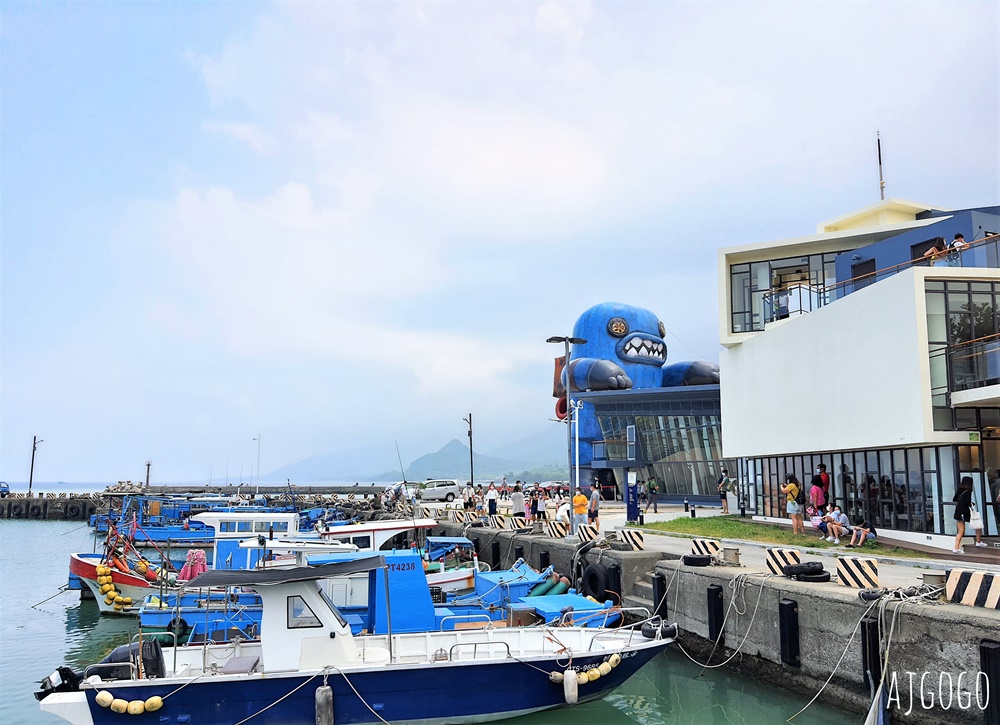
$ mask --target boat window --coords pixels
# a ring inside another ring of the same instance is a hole
[[[288,629],[323,627],[319,619],[301,596],[295,595],[287,598],[287,625]]]
[[[273,526],[275,531],[288,531],[288,521],[281,521],[279,522],[274,522]]]
[[[263,521],[258,521],[255,525],[255,532],[268,532],[270,526],[269,522]]]
[[[324,588],[320,587],[318,591],[322,598],[342,627],[347,627],[348,625],[337,607],[330,598]]]
[[[371,549],[371,537],[367,535],[365,536],[357,536],[353,537],[352,542],[355,545],[360,549]]]
[[[237,532],[252,532],[252,521],[238,521],[237,524]]]
[[[235,531],[235,522],[229,521],[221,521],[220,524],[220,532],[231,532]]]

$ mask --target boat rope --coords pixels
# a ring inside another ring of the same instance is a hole
[[[302,688],[311,681],[316,678],[329,672],[333,666],[326,666],[320,671],[305,680],[289,692],[287,693],[259,711],[236,723],[233,725],[241,725],[263,713],[281,702]]]
[[[747,613],[745,597],[745,589],[748,583],[749,573],[743,573],[730,580],[729,586],[733,591],[730,600],[730,605],[726,612],[718,635],[706,663],[701,663],[694,659],[678,641],[677,646],[692,662],[699,665],[703,668],[700,676],[708,669],[714,669],[726,665],[738,655],[748,638],[757,614],[764,589],[764,582],[773,575],[767,573],[759,583],[759,592],[750,621],[743,636],[734,652],[724,661],[714,665],[710,664],[725,630],[725,625],[729,618],[730,612],[735,611],[738,616],[743,616]],[[744,609],[741,611],[737,602],[742,600]]]
[[[187,682],[171,692],[161,697],[164,701],[189,685],[203,677],[208,673],[203,673],[196,676],[191,679]]]
[[[330,670],[338,672],[351,689],[359,699],[374,716],[380,721],[386,725],[391,725],[391,724],[375,711],[361,695],[348,678],[345,673],[334,666],[330,665],[323,669],[326,670]],[[326,681],[326,675],[324,675],[324,685]],[[235,725],[240,725],[240,723],[236,723]]]
[[[884,611],[888,604],[895,601],[900,604],[894,611],[884,649],[882,679],[883,683],[888,667],[889,649],[895,626],[896,618],[903,605],[915,602],[930,604],[941,603],[935,600],[940,594],[941,588],[924,586],[907,589],[882,590],[881,597],[872,601],[858,620],[841,656],[830,675],[810,701],[796,713],[787,719],[789,723],[813,704],[833,678],[843,661],[863,620],[878,606],[880,631],[884,630]],[[873,687],[873,691],[877,691],[877,687]]]

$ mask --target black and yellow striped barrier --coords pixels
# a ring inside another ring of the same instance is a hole
[[[948,570],[946,584],[946,593],[949,600],[954,603],[991,609],[1000,609],[1000,575],[980,571],[961,569]]]
[[[518,530],[522,528],[529,527],[530,523],[526,517],[522,516],[510,516],[506,518],[506,524],[505,529],[513,531]]]
[[[580,524],[577,529],[577,535],[582,542],[588,542],[596,540],[600,534],[594,525],[588,524]]]
[[[622,529],[618,533],[621,540],[630,545],[633,551],[640,551],[644,550],[644,538],[642,532],[637,530]]]
[[[721,551],[721,542],[717,540],[698,538],[692,539],[692,555],[700,555],[717,556]]]
[[[796,549],[790,549],[774,547],[768,547],[766,550],[766,564],[769,571],[773,574],[783,575],[783,567],[801,563],[800,552]]]
[[[878,588],[878,567],[876,559],[862,557],[844,556],[837,559],[837,574],[839,583],[844,586],[860,589]]]
[[[452,511],[452,514],[456,523],[467,523],[467,511],[460,509],[456,509]]]
[[[555,521],[551,522],[546,522],[545,527],[547,535],[552,538],[565,538],[568,530],[568,526],[566,523],[559,521]]]
[[[505,527],[505,517],[498,514],[488,516],[491,528],[504,529]]]

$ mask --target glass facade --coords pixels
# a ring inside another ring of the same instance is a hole
[[[763,330],[766,323],[785,317],[797,311],[809,311],[830,301],[826,288],[836,286],[836,252],[730,265],[731,333],[742,333]]]
[[[604,440],[594,443],[594,469],[607,469],[613,472],[617,483],[620,488],[627,470],[636,471],[640,482],[655,475],[661,493],[680,498],[710,497],[717,503],[716,483],[724,466],[732,472],[736,470],[736,460],[722,458],[721,417],[719,386],[712,385],[612,393],[580,394],[580,398],[594,405]],[[627,454],[627,430],[630,425],[636,428],[635,460],[629,462]]]
[[[1000,284],[986,281],[949,281],[929,280],[925,283],[932,400],[935,430],[981,430],[1000,427],[1000,408],[951,408],[949,393],[1000,382],[1000,303]]]

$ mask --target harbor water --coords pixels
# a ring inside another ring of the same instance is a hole
[[[5,520],[0,522],[0,620],[3,624],[3,639],[0,648],[0,721],[6,725],[24,725],[62,721],[41,713],[33,696],[39,681],[63,663],[80,669],[104,657],[113,647],[126,642],[138,626],[135,618],[101,617],[94,601],[81,601],[77,591],[56,592],[67,582],[69,553],[94,550],[94,536],[80,522]],[[601,701],[506,721],[514,725],[640,724],[717,725],[725,724],[778,725],[799,710],[810,698],[756,682],[724,668],[705,670],[691,662],[677,649],[657,658],[615,693]],[[847,725],[863,719],[818,702],[793,721],[797,725]],[[475,687],[477,683],[460,683],[464,687]]]

